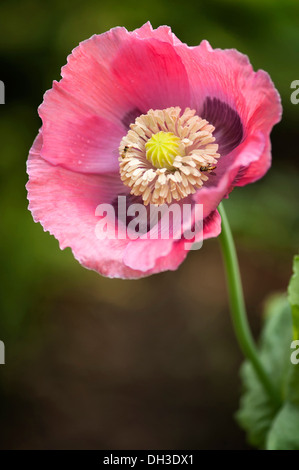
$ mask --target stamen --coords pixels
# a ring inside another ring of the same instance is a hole
[[[141,196],[145,205],[151,204],[160,205],[164,203],[170,204],[173,200],[180,200],[197,191],[208,179],[207,174],[217,167],[217,159],[221,156],[217,153],[218,145],[213,143],[215,139],[213,135],[214,127],[205,120],[196,115],[195,111],[188,108],[182,113],[179,106],[162,110],[150,110],[147,114],[137,117],[127,134],[122,140],[119,148],[120,156],[120,175],[123,182],[131,188],[131,194]]]

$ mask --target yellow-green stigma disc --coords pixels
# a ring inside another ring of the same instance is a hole
[[[146,156],[147,160],[151,162],[153,166],[160,169],[165,168],[169,170],[173,169],[173,163],[176,156],[180,154],[180,139],[176,135],[171,132],[164,132],[162,131],[152,135],[145,145],[146,151]]]

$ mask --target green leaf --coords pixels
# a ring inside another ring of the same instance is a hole
[[[285,401],[281,409],[273,422],[267,438],[267,442],[266,446],[267,450],[299,450],[299,364],[292,364],[290,359],[288,374],[286,378],[285,397]]]
[[[288,374],[288,369],[290,361],[290,345],[292,338],[292,327],[291,312],[289,304],[285,296],[275,296],[266,304],[265,325],[261,338],[260,349],[261,359],[273,382],[281,392],[282,396],[284,393],[284,389],[283,385]],[[252,366],[247,360],[241,368],[241,376],[245,391],[241,399],[240,408],[236,416],[237,419],[242,428],[247,432],[248,439],[251,444],[259,448],[265,448],[267,437],[273,422],[279,410],[272,402],[260,383]]]
[[[255,446],[269,450],[299,450],[299,344],[298,337],[293,341],[294,330],[298,336],[299,329],[299,256],[295,256],[294,261],[294,274],[291,279],[288,290],[288,296],[276,296],[269,301],[266,307],[265,322],[260,345],[260,357],[274,384],[280,392],[282,403],[280,409],[275,406],[260,383],[251,364],[247,360],[242,367],[241,374],[244,387],[244,393],[241,399],[240,408],[237,414],[237,420],[247,433],[249,441]]]
[[[266,449],[269,450],[299,450],[299,407],[292,404],[287,401],[278,414],[273,423],[270,431],[268,435]]]
[[[294,257],[293,270],[294,274],[291,278],[288,289],[288,296],[292,311],[293,322],[294,334],[294,339],[297,340],[299,339],[299,255]]]

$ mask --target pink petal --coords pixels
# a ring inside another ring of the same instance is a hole
[[[160,271],[176,269],[185,258],[188,252],[184,248],[184,241],[162,240],[99,240],[96,236],[95,229],[99,219],[95,214],[96,207],[104,202],[112,204],[116,196],[124,193],[124,187],[117,174],[91,175],[76,173],[58,166],[51,165],[40,157],[40,151],[42,147],[42,134],[40,133],[34,143],[29,155],[28,164],[29,181],[27,185],[29,204],[35,222],[40,222],[42,226],[59,240],[60,248],[71,247],[75,258],[84,266],[108,277],[135,278],[143,277]]]
[[[262,132],[258,131],[257,133],[249,136],[238,146],[234,150],[224,157],[219,159],[215,172],[210,173],[208,181],[204,184],[203,189],[218,185],[220,179],[229,174],[233,175],[239,173],[241,169],[247,171],[246,168],[250,165],[254,163],[258,166],[261,157],[264,151],[266,138]],[[259,169],[261,174],[261,170],[267,171],[269,167],[270,161],[265,166],[265,168]],[[232,176],[231,176],[227,181],[232,179]]]
[[[164,40],[171,35],[166,27],[155,31],[155,39],[147,37],[148,24],[143,29],[130,33],[123,28],[115,28],[104,34],[95,36],[77,46],[68,58],[68,63],[62,70],[62,81],[53,83],[53,88],[45,94],[44,101],[39,110],[43,123],[43,147],[40,155],[49,162],[74,171],[89,173],[115,172],[118,167],[118,150],[121,139],[126,132],[128,126],[139,114],[147,112],[149,108],[162,108],[178,105],[184,107],[189,104],[189,84],[187,75],[181,59],[175,51],[173,45]]]
[[[203,236],[204,240],[210,238],[214,238],[218,236],[221,232],[221,217],[217,209],[216,211],[211,212],[209,216],[204,219],[204,231]]]
[[[95,229],[99,219],[95,214],[96,207],[101,203],[109,203],[122,188],[118,175],[86,175],[70,171],[58,166],[53,166],[38,156],[42,143],[42,136],[39,134],[30,153],[28,164],[29,181],[27,185],[29,204],[35,222],[40,222],[42,226],[59,240],[60,248],[71,247],[75,257],[81,264],[106,276],[113,277],[141,277],[142,273],[133,271],[123,264],[122,259],[127,240],[100,240],[96,238]]]
[[[115,171],[118,167],[118,149],[120,141],[126,131],[121,123],[121,117],[127,113],[134,105],[129,96],[124,94],[117,83],[111,77],[110,65],[122,42],[130,38],[130,34],[123,28],[116,28],[102,35],[94,36],[88,40],[81,43],[68,58],[68,64],[61,69],[63,78],[59,83],[53,82],[53,88],[45,94],[44,101],[40,107],[39,112],[43,122],[43,143],[42,156],[51,163],[58,164],[75,171],[98,173]]]
[[[215,171],[216,177],[210,175],[209,180],[197,198],[201,199],[213,187],[212,194],[205,198],[208,211],[215,209],[220,201],[234,185],[243,185],[261,178],[269,168],[271,161],[269,134],[273,126],[281,119],[281,107],[279,95],[267,73],[261,70],[254,72],[247,57],[235,50],[213,50],[207,41],[203,41],[198,47],[190,48],[183,44],[175,46],[183,61],[189,76],[193,105],[197,109],[199,114],[208,119],[215,127],[214,135],[219,146],[221,157]],[[220,182],[223,177],[224,181]]]
[[[262,70],[254,72],[250,63],[248,57],[233,49],[227,50],[213,49],[207,41],[202,41],[199,46],[191,48],[183,44],[175,47],[182,59],[188,73],[191,89],[193,105],[200,112],[206,97],[217,98],[228,104],[239,113],[245,129],[245,136],[249,131],[251,126],[264,131],[270,131],[275,123],[279,122],[281,115],[281,109],[280,98],[268,74]]]
[[[264,176],[264,175],[269,169],[271,165],[271,143],[269,138],[264,138],[263,144],[261,143],[261,148],[258,157],[254,160],[251,156],[250,161],[248,165],[249,157],[247,162],[241,163],[240,164],[238,172],[233,182],[233,186],[243,186],[247,184],[252,183]]]
[[[203,204],[203,214],[204,218],[208,217],[218,206],[222,199],[228,196],[229,192],[233,189],[234,183],[241,168],[245,168],[252,162],[258,162],[263,152],[265,144],[265,139],[263,134],[260,132],[255,135],[249,137],[228,156],[228,166],[226,169],[225,165],[220,166],[220,172],[218,176],[213,178],[210,174],[209,179],[205,184],[202,189],[198,190],[193,197],[194,201],[199,204]]]
[[[156,29],[153,29],[153,28],[150,22],[149,21],[146,23],[141,27],[133,31],[139,38],[144,39],[154,38],[163,41],[168,42],[175,45],[178,44],[182,44],[180,40],[172,32],[170,27],[165,25],[164,26],[160,26]]]
[[[119,84],[111,75],[111,67],[121,48],[129,44],[132,36],[125,28],[116,27],[101,35],[95,35],[79,44],[68,57],[67,64],[62,69],[61,74],[63,78],[59,83],[61,88],[71,95],[76,98],[78,102],[85,106],[94,113],[116,124],[121,121],[121,117],[129,111],[134,106],[134,102],[131,96],[124,93]]]
[[[189,83],[185,68],[173,45],[154,38],[146,39],[138,39],[132,36],[131,40],[123,44],[113,61],[112,68],[112,79],[117,80],[124,93],[133,98],[135,106],[143,112],[147,112],[150,109],[161,109],[173,106],[187,107],[190,101]]]
[[[124,256],[124,264],[134,270],[139,269],[147,275],[167,270],[176,270],[183,261],[187,255],[188,251],[184,249],[184,244],[182,240],[175,242],[172,240],[149,240],[139,239],[130,242],[126,248]]]
[[[46,93],[43,104],[39,110],[43,123],[43,145],[41,151],[41,156],[50,163],[61,166],[69,170],[87,173],[107,173],[119,170],[118,159],[119,155],[118,148],[125,129],[119,124],[115,124],[93,113],[73,96],[65,92],[60,85],[54,83],[52,90]]]
[[[130,242],[125,249],[124,261],[127,266],[133,269],[137,269],[147,273],[147,275],[166,270],[176,270],[186,257],[189,251],[186,247],[191,243],[183,238],[178,240],[160,240],[162,239],[150,240],[140,239]],[[203,239],[217,237],[221,231],[221,218],[217,210],[214,210],[208,217],[204,219],[203,226]]]

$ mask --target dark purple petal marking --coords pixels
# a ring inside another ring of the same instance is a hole
[[[240,180],[242,180],[245,175],[247,170],[248,170],[247,168],[242,166],[239,170],[232,184],[232,186],[233,186],[237,185]]]
[[[138,214],[131,216],[127,215],[128,208],[133,204],[138,204],[143,206],[146,210],[146,220],[143,221],[141,227],[136,227],[140,234],[145,234],[155,227],[151,224],[157,219],[151,219],[151,215],[153,218],[153,213],[151,213],[151,210],[158,209],[158,207],[152,205],[144,206],[143,201],[141,196],[137,196],[126,193],[120,193],[114,199],[111,203],[114,209],[116,218],[120,226],[124,226],[128,227],[128,225]],[[187,204],[191,205],[191,221],[190,220],[191,227],[188,227],[188,229],[194,231],[194,226],[196,225],[192,221],[194,217],[194,211],[195,203],[191,195],[174,204],[181,206],[181,215],[183,212],[182,204]],[[122,215],[124,214],[119,214],[118,209],[118,196],[125,196],[126,208],[126,218],[127,219],[123,220]],[[173,221],[172,216],[170,216],[169,223],[169,231],[171,237],[172,235],[173,225]],[[161,218],[159,214],[158,219],[160,225]],[[165,204],[165,206],[170,206],[172,205]],[[183,233],[180,237],[184,238]]]
[[[126,193],[122,194],[118,194],[114,200],[112,202],[112,207],[113,205],[115,212],[115,216],[120,223],[124,222],[122,220],[121,214],[118,213],[118,196],[125,196],[126,198],[125,203],[126,201],[126,213],[127,215],[128,208],[133,204],[138,204],[143,205],[143,201],[141,196],[137,196]],[[150,227],[149,206],[143,206],[146,207],[147,213],[147,220],[143,223],[145,224],[144,229],[140,228],[139,229],[143,233],[147,233],[150,229]],[[136,217],[132,216],[126,215],[125,226],[126,224],[126,228],[130,222]]]
[[[121,121],[124,126],[127,129],[125,130],[129,130],[130,124],[135,122],[135,119],[143,113],[137,108],[134,108],[125,114]]]
[[[213,134],[216,138],[216,142],[219,146],[218,152],[223,156],[229,153],[241,143],[243,136],[243,128],[241,120],[238,113],[227,104],[228,103],[223,102],[217,98],[212,98],[208,97],[204,102],[202,112],[200,113],[201,117],[205,119],[215,127]]]

